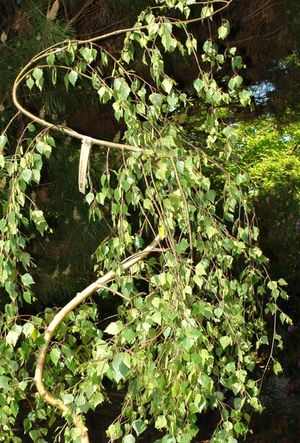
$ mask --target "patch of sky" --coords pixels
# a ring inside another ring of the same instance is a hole
[[[276,89],[274,84],[272,82],[268,81],[264,81],[264,82],[251,86],[250,89],[256,104],[260,104],[264,103],[267,99],[267,94],[274,91]]]

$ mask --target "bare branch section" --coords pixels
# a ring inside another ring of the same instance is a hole
[[[77,11],[73,17],[71,17],[68,23],[71,24],[75,23],[84,12],[94,0],[86,0],[78,11]]]
[[[106,284],[115,278],[115,271],[110,271],[79,293],[66,305],[57,313],[47,328],[44,335],[45,343],[41,348],[38,355],[34,379],[38,391],[46,403],[60,410],[64,415],[70,412],[68,407],[58,398],[46,390],[43,379],[43,374],[45,366],[45,360],[53,336],[58,327],[68,314],[73,311],[76,307],[93,294],[97,289],[105,287]],[[127,259],[122,262],[122,266],[124,270],[128,270],[137,263],[143,260],[152,252],[154,252],[159,244],[160,237],[156,236],[154,240],[143,250]],[[80,432],[81,443],[89,443],[88,432],[81,417],[74,414],[72,416],[74,425]]]

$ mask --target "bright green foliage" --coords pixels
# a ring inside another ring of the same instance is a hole
[[[238,165],[249,172],[253,180],[259,187],[259,194],[265,194],[280,186],[284,187],[292,182],[295,187],[295,191],[299,193],[300,179],[300,162],[298,148],[300,140],[300,129],[299,124],[295,123],[281,125],[271,118],[262,118],[250,123],[242,123],[238,125],[237,130],[238,143],[235,153],[235,160]]]
[[[300,208],[300,158],[299,153],[300,131],[299,123],[281,124],[270,118],[266,118],[248,123],[240,123],[237,128],[237,144],[232,159],[234,168],[239,167],[247,170],[252,179],[251,197],[255,206],[261,231],[262,246],[272,258],[272,271],[274,275],[284,277],[290,285],[291,290],[297,290],[297,276],[300,260],[299,250],[300,244],[299,230]]]
[[[97,312],[94,304],[84,306],[68,316],[58,330],[47,361],[45,383],[77,414],[85,413],[105,400],[104,381],[108,379],[126,391],[122,414],[106,431],[111,442],[122,438],[124,443],[132,443],[151,424],[166,434],[159,442],[189,443],[197,433],[197,414],[210,409],[219,409],[220,421],[211,442],[233,443],[247,432],[250,410],[261,411],[258,381],[261,375],[257,368],[260,348],[267,345],[265,316],[278,314],[277,298],[287,296],[281,288],[285,281],[269,282],[265,269],[267,261],[257,244],[258,230],[252,225],[247,203],[249,182],[246,175],[228,173],[206,154],[217,144],[223,160],[229,157],[236,136],[233,127],[222,125],[222,106],[237,100],[243,105],[249,103],[250,93],[242,88],[242,77],[237,73],[239,62],[234,48],[221,52],[217,42],[206,41],[200,50],[203,66],[194,82],[194,93],[208,110],[202,129],[205,135],[201,149],[190,142],[175,117],[190,102],[190,97],[178,89],[175,81],[164,70],[165,53],[179,52],[182,56],[197,58],[197,41],[187,30],[185,21],[194,5],[203,21],[212,19],[214,2],[201,8],[192,0],[157,0],[161,8],[144,10],[132,31],[127,32],[119,60],[92,42],[85,45],[75,42],[45,53],[49,67],[42,68],[44,60],[27,72],[27,86],[36,92],[46,87],[46,70],[51,72],[52,84],[56,84],[56,71],[63,65],[65,86],[71,95],[84,76],[89,78],[102,103],[111,102],[117,120],[123,119],[126,126],[124,137],[126,143],[142,148],[142,152],[123,151],[113,171],[107,164],[102,175],[91,184],[86,196],[92,218],[101,222],[104,215],[111,221],[112,235],[100,244],[95,253],[95,269],[100,275],[107,270],[115,270],[117,277],[109,288],[125,297],[115,319],[102,332],[96,325]],[[26,202],[30,187],[39,181],[43,158],[48,157],[55,148],[54,139],[44,130],[33,139],[23,137],[12,159],[5,157],[6,138],[2,137],[0,143],[4,153],[1,176],[6,179],[1,222],[1,283],[7,294],[6,314],[2,318],[2,382],[8,411],[0,417],[0,441],[14,441],[13,428],[18,400],[26,395],[27,381],[31,374],[31,355],[42,343],[42,331],[36,318],[23,323],[18,316],[18,304],[32,301],[30,287],[33,282],[28,271],[30,257],[25,251],[27,240],[23,231],[35,228],[42,233],[48,228],[43,213],[33,202]],[[150,258],[136,265],[125,274],[120,264],[122,260],[139,251],[159,233],[161,239],[160,246]],[[54,413],[37,398],[37,408],[25,419],[25,427],[34,441],[43,442],[44,428],[32,429],[34,422],[45,418],[49,420]],[[212,75],[230,61],[234,73],[219,85]],[[149,80],[143,80],[133,69],[136,56],[141,53],[144,66],[149,68]],[[214,189],[208,176],[203,173],[212,167],[222,172],[221,187]],[[77,431],[68,426],[65,441],[79,442]],[[166,7],[175,8],[183,19],[166,18]],[[223,39],[229,30],[227,22],[222,23],[218,36]],[[44,315],[47,325],[55,313],[47,309]],[[275,332],[272,341],[281,344],[280,336]],[[99,296],[106,295],[109,290],[99,288]],[[16,383],[9,383],[8,377],[15,377]],[[185,37],[178,39],[178,28]],[[16,368],[11,376],[10,364]],[[275,361],[274,370],[280,368]]]

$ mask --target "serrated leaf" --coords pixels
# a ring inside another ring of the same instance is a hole
[[[206,270],[204,266],[200,261],[196,266],[195,269],[195,274],[199,276],[205,275],[207,274]]]
[[[209,6],[204,6],[201,10],[201,17],[202,19],[209,18],[212,16],[214,10],[212,5],[207,5]]]
[[[31,336],[31,333],[32,335],[34,329],[35,329],[34,325],[30,322],[28,322],[23,325],[22,330],[23,334],[27,337]]]
[[[122,322],[118,321],[116,322],[111,322],[104,331],[106,333],[111,335],[115,335],[119,333],[123,328],[123,326]]]
[[[38,81],[43,77],[43,73],[42,69],[38,68],[35,68],[32,74],[33,78],[37,81]]]
[[[31,76],[26,80],[26,84],[30,90],[31,90],[34,85],[34,81]]]
[[[129,435],[124,436],[122,440],[122,443],[135,443],[136,441],[135,437],[131,434],[127,434]]]
[[[21,279],[22,283],[26,286],[30,286],[30,285],[34,284],[34,281],[30,274],[27,273],[23,275],[22,274]]]
[[[110,438],[110,441],[114,441],[118,439],[122,436],[122,431],[121,426],[119,422],[115,423],[114,423],[109,426],[106,432],[107,436]]]
[[[84,47],[80,49],[80,53],[86,62],[89,64],[94,60],[95,54],[95,53],[92,48]],[[97,56],[97,53],[96,54]]]
[[[2,134],[0,137],[0,149],[2,149],[4,147],[7,142],[7,138],[6,136]]]
[[[64,394],[62,397],[63,402],[65,405],[70,404],[74,402],[74,396],[71,394]]]
[[[56,54],[53,53],[49,54],[46,58],[47,63],[50,67],[51,66],[54,64],[55,60],[55,55]]]
[[[9,388],[9,384],[11,380],[9,377],[2,375],[0,375],[0,389],[4,389],[2,390],[7,391]]]
[[[224,349],[230,345],[232,344],[232,340],[231,337],[227,336],[222,336],[219,341],[220,341],[221,347]]]
[[[230,26],[228,21],[224,21],[222,25],[218,29],[218,37],[221,39],[225,39],[229,34],[230,30]]]
[[[170,79],[166,78],[165,78],[162,83],[163,84],[161,84],[165,92],[167,92],[169,94],[172,89],[173,85],[173,83]]]
[[[158,429],[167,428],[167,421],[165,416],[163,415],[161,415],[157,417],[155,421],[155,428]]]
[[[86,196],[85,198],[87,202],[89,205],[93,202],[94,198],[94,194],[91,192],[89,192]]]
[[[122,379],[124,379],[130,371],[131,364],[130,363],[130,357],[128,354],[124,353],[120,353],[115,356],[115,357],[112,362],[112,367],[114,371],[115,379],[117,383]]]
[[[236,75],[230,79],[228,83],[228,86],[230,90],[234,90],[239,88],[241,85],[243,81],[243,79],[240,75]]]
[[[61,357],[61,351],[57,348],[53,348],[50,352],[50,358],[54,364],[54,365],[58,365],[57,364]]]
[[[22,172],[21,176],[23,180],[27,183],[29,183],[32,177],[32,171],[30,169],[26,168],[22,171]]]
[[[137,435],[138,436],[146,430],[147,426],[147,425],[143,420],[139,419],[134,421],[133,421],[132,425]]]
[[[194,79],[193,85],[197,93],[201,92],[201,90],[202,90],[204,86],[204,82],[200,79],[198,77],[195,81]]]
[[[14,347],[15,346],[22,331],[22,327],[19,325],[14,325],[10,331],[8,333],[6,337],[6,342]]]
[[[282,366],[281,365],[278,361],[274,361],[273,366],[273,372],[277,375],[282,372],[283,372]]]
[[[68,75],[68,78],[70,82],[74,87],[78,78],[78,73],[76,71],[72,70],[71,70]]]

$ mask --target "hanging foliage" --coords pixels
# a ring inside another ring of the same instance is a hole
[[[44,442],[47,428],[34,425],[44,420],[53,422],[59,413],[66,418],[65,440],[71,442],[89,442],[89,437],[84,422],[84,414],[106,400],[104,385],[107,380],[125,391],[122,412],[107,430],[108,440],[132,443],[151,425],[163,432],[162,443],[189,443],[198,432],[197,415],[208,410],[219,410],[220,420],[210,441],[234,443],[247,433],[251,410],[260,411],[259,390],[264,373],[271,364],[275,373],[280,372],[280,365],[273,357],[274,346],[282,346],[276,323],[277,315],[282,322],[290,322],[277,305],[277,298],[286,297],[283,280],[271,281],[266,271],[267,260],[257,245],[258,230],[252,222],[251,209],[247,205],[248,179],[247,174],[226,172],[226,165],[236,138],[234,127],[222,124],[222,107],[238,100],[243,107],[250,103],[250,92],[243,88],[243,79],[239,72],[241,60],[234,48],[221,49],[229,32],[229,22],[220,23],[217,41],[208,40],[199,45],[188,25],[197,22],[204,27],[231,2],[211,1],[199,3],[193,0],[156,0],[156,7],[144,9],[133,27],[83,41],[72,40],[57,44],[34,57],[19,74],[13,88],[14,103],[20,112],[32,120],[24,130],[12,156],[8,157],[9,127],[0,137],[0,163],[3,200],[0,223],[0,282],[2,287],[3,313],[1,317],[0,441],[21,441],[13,431],[21,400],[32,394],[31,382],[35,366],[35,406],[24,421],[24,428],[34,441]],[[97,281],[79,293],[61,310],[46,310],[42,314],[24,319],[18,311],[23,304],[34,303],[31,256],[25,251],[29,243],[28,232],[46,233],[49,229],[42,210],[30,198],[30,190],[39,183],[42,166],[54,150],[60,155],[55,136],[58,132],[86,142],[86,137],[63,125],[55,125],[34,115],[21,104],[17,95],[22,86],[35,93],[46,90],[48,83],[64,82],[68,94],[76,94],[76,88],[88,78],[102,104],[110,102],[117,120],[125,123],[124,143],[88,138],[89,150],[102,149],[108,151],[101,176],[89,178],[87,163],[79,179],[92,218],[102,223],[104,218],[110,222],[111,236],[100,243],[94,254]],[[197,63],[198,71],[191,95],[181,91],[163,67],[166,54],[175,52]],[[193,145],[180,126],[178,116],[190,103],[195,93],[207,110],[202,128],[203,146]],[[100,314],[94,301],[82,305],[95,292],[97,297],[120,297],[122,303],[117,310],[115,319],[102,330],[97,323]],[[101,46],[101,41],[124,35],[123,49],[118,59]],[[222,172],[222,186],[213,190],[211,177],[204,173],[211,165]],[[138,54],[148,72],[143,79],[133,68]],[[217,83],[214,74],[230,64],[233,73]],[[213,146],[219,146],[220,164],[207,154]],[[268,317],[274,318],[273,336],[268,337],[265,324]],[[109,152],[117,150],[117,158],[111,165]]]

